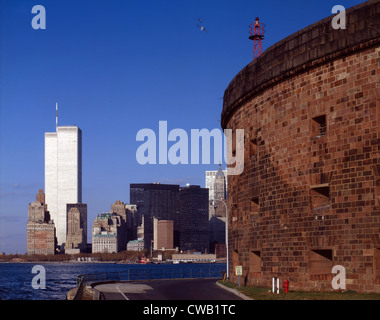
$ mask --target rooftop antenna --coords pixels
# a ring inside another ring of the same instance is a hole
[[[56,129],[58,126],[58,104],[56,101]]]
[[[262,54],[262,42],[264,38],[265,28],[265,24],[261,22],[260,22],[258,17],[256,17],[255,22],[251,24],[250,25],[250,34],[249,39],[254,41],[254,46],[253,59],[257,58],[258,57]]]

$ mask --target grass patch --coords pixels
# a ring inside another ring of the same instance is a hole
[[[267,288],[248,286],[241,286],[240,288],[235,284],[231,282],[227,281],[221,281],[220,279],[219,283],[224,285],[227,287],[232,288],[237,290],[243,294],[255,300],[380,300],[380,294],[374,293],[359,293],[354,291],[348,290],[341,292],[311,292],[291,290],[290,289],[289,293],[285,293],[284,290],[280,290],[279,294],[271,292],[271,288]]]

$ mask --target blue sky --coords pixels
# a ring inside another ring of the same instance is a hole
[[[8,253],[26,253],[27,205],[33,201],[39,188],[44,188],[44,133],[55,131],[55,102],[59,103],[59,125],[78,125],[83,131],[83,202],[88,204],[88,216],[89,234],[95,215],[110,210],[111,204],[118,200],[129,202],[129,183],[152,182],[205,185],[204,170],[217,170],[217,165],[139,165],[136,160],[136,150],[142,143],[135,140],[139,129],[149,128],[158,133],[158,121],[165,120],[168,124],[168,129],[183,128],[190,134],[190,129],[219,128],[224,91],[234,76],[252,60],[253,44],[249,39],[249,25],[257,16],[267,25],[263,50],[289,35],[331,14],[332,6],[339,4],[348,8],[364,1],[335,1],[325,0],[313,1],[181,0],[153,1],[79,0],[0,0],[0,176],[0,251]],[[46,30],[34,30],[30,24],[34,16],[31,12],[33,5],[43,5],[46,10]],[[202,31],[197,27],[200,17],[208,33]]]

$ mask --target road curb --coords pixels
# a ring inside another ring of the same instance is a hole
[[[217,285],[222,288],[232,293],[233,293],[238,296],[244,300],[254,300],[254,299],[247,296],[235,289],[231,288],[228,287],[218,282],[216,282]]]

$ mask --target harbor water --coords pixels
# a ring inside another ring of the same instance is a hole
[[[128,264],[106,263],[61,263],[0,263],[0,299],[5,300],[65,300],[69,290],[76,287],[78,275],[98,274],[101,275],[118,273],[125,276],[131,270],[141,269],[142,273],[146,279],[154,278],[158,275],[167,275],[169,279],[173,274],[184,275],[191,275],[195,278],[198,274],[207,275],[212,270],[223,270],[226,264],[212,263],[180,264]],[[40,274],[31,270],[37,265],[43,266],[45,273],[45,289],[35,289],[32,284],[34,277],[40,276]]]

